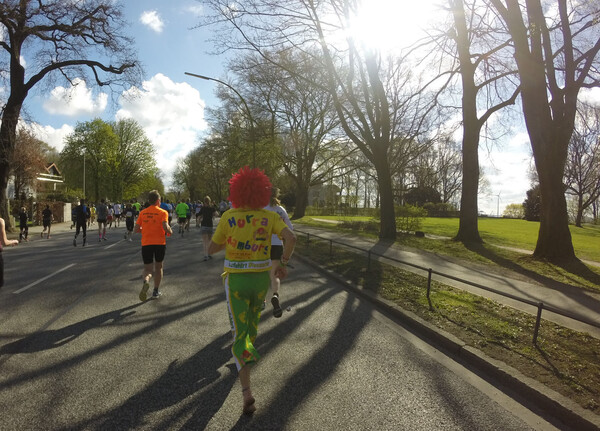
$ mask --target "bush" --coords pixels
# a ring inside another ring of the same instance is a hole
[[[353,230],[354,231],[379,232],[379,222],[372,220],[370,221],[342,221],[339,225],[340,227]]]
[[[424,208],[408,205],[396,207],[396,222],[397,230],[404,231],[415,231],[420,230],[422,218],[427,217],[427,212]]]
[[[458,212],[455,207],[451,204],[447,203],[427,203],[422,206],[426,210],[429,217],[457,217],[459,216]]]

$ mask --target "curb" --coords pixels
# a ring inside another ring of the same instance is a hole
[[[379,308],[398,319],[422,338],[465,362],[470,367],[495,380],[495,382],[509,389],[525,399],[532,401],[548,415],[557,419],[575,429],[583,431],[600,431],[600,417],[582,407],[573,401],[535,380],[523,375],[521,372],[506,364],[490,357],[451,334],[433,325],[411,312],[403,309],[391,301],[385,299],[359,285],[354,284],[341,276],[322,267],[316,262],[305,256],[294,254],[300,260],[327,276],[341,283],[346,289],[371,302]]]

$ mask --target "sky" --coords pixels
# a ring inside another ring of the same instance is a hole
[[[74,88],[57,87],[43,94],[34,93],[27,99],[25,108],[36,125],[34,130],[38,137],[59,150],[64,147],[63,138],[74,130],[75,124],[98,118],[108,121],[129,117],[136,119],[156,148],[156,158],[166,186],[170,186],[172,173],[178,159],[183,157],[199,144],[199,137],[207,135],[208,126],[204,117],[206,107],[218,107],[218,100],[215,96],[216,83],[187,76],[184,71],[224,79],[226,58],[208,54],[213,48],[207,40],[210,35],[209,30],[194,28],[200,21],[203,11],[200,3],[193,0],[121,0],[125,6],[124,11],[130,26],[127,33],[135,39],[139,58],[144,65],[146,76],[141,88],[133,88],[126,91],[139,95],[135,99],[120,97],[116,106],[112,105],[107,94],[82,82]],[[516,130],[513,135],[505,136],[491,154],[485,147],[480,150],[480,163],[489,183],[488,192],[479,196],[479,211],[489,215],[501,215],[507,204],[523,202],[530,185],[528,173],[531,163],[529,140],[524,130]],[[387,10],[385,14],[373,13],[362,22],[356,22],[356,31],[371,37],[375,34],[382,40],[396,40],[399,27],[414,33],[416,23],[425,22],[430,14],[426,9],[419,11],[417,5],[428,5],[431,0],[410,3],[393,0],[369,0],[369,11]],[[387,24],[381,22],[381,16],[394,17],[394,21]],[[404,19],[405,25],[398,24],[398,19]],[[27,52],[22,60],[27,64]],[[412,4],[411,9],[407,11],[407,4]],[[399,9],[395,14],[391,9]]]

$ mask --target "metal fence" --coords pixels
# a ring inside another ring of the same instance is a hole
[[[600,324],[584,318],[575,315],[567,311],[554,307],[550,305],[524,298],[476,283],[447,274],[441,272],[392,257],[376,253],[353,245],[323,237],[296,229],[295,232],[306,235],[306,243],[309,247],[311,237],[316,238],[320,240],[329,242],[329,250],[330,256],[333,256],[333,243],[365,253],[367,258],[367,270],[371,270],[371,261],[374,256],[405,265],[421,270],[427,273],[427,299],[431,305],[430,295],[432,275],[436,275],[481,289],[505,297],[530,305],[537,308],[537,314],[533,338],[533,344],[536,344],[543,310],[545,310],[600,329]]]

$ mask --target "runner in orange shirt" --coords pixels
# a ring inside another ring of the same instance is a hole
[[[140,301],[146,301],[150,279],[154,277],[154,287],[152,298],[155,299],[162,295],[159,289],[163,276],[163,262],[166,250],[166,241],[165,234],[169,236],[172,234],[172,230],[168,223],[168,212],[160,208],[160,195],[158,191],[154,190],[149,193],[148,200],[150,205],[139,213],[136,223],[135,233],[142,232],[142,256],[144,264],[143,285],[139,295]]]

